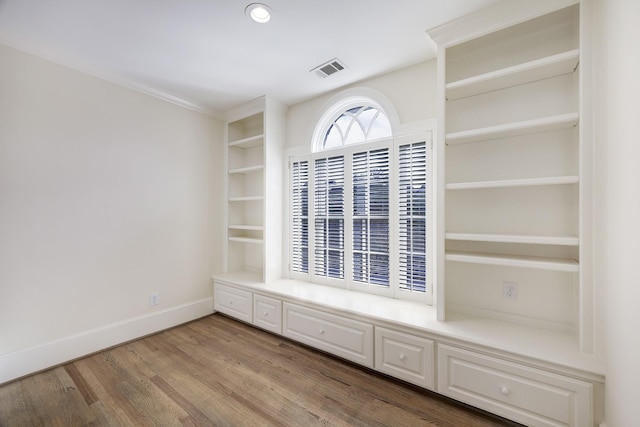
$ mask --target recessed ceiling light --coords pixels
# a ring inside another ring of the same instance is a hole
[[[247,6],[244,13],[256,22],[261,23],[265,23],[269,21],[271,17],[271,11],[270,7],[264,4],[258,3],[254,3]]]

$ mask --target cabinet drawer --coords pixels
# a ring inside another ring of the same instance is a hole
[[[252,322],[252,308],[253,306],[252,293],[247,291],[238,289],[217,283],[214,283],[214,309],[240,320],[250,323]]]
[[[254,308],[253,309],[253,324],[264,329],[278,334],[282,334],[282,304],[280,300],[268,297],[262,295],[254,294],[253,299]]]
[[[531,426],[592,426],[592,384],[537,369],[445,345],[438,345],[438,391],[453,398],[525,424]]]
[[[298,341],[328,352],[348,360],[373,368],[373,325],[321,312],[285,302],[283,306],[284,311],[283,322],[283,335]]]
[[[375,366],[376,370],[429,389],[434,389],[434,342],[430,340],[376,326],[375,331]]]

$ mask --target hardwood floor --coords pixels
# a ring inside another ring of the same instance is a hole
[[[321,426],[507,426],[512,424],[469,409],[425,391],[377,374],[277,336],[264,332],[215,313],[211,316],[135,341],[5,385],[0,388],[0,426]]]

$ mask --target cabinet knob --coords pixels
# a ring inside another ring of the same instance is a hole
[[[323,329],[319,329],[319,334],[324,334],[325,332],[325,330]]]
[[[398,357],[401,361],[404,361],[406,359],[406,355],[402,353],[400,353]]]
[[[229,302],[229,305],[232,305],[233,303],[233,302],[231,299]]]
[[[505,394],[505,396],[509,394],[510,390],[509,391],[508,387],[504,386],[502,387],[501,387],[500,391],[504,396]]]
[[[265,317],[268,317],[268,312],[265,311],[264,314]]]

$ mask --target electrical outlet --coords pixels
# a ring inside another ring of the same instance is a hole
[[[505,299],[516,300],[518,299],[518,287],[517,283],[513,282],[505,281],[503,283],[503,296]]]
[[[156,292],[149,294],[149,306],[153,306],[158,305],[159,301],[159,294]]]

